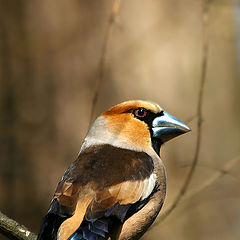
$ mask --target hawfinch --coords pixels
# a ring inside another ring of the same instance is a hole
[[[65,172],[58,185],[47,214],[44,219],[38,236],[38,240],[98,240],[102,239],[113,240],[119,240],[139,239],[146,231],[157,216],[163,204],[166,192],[166,177],[164,165],[159,155],[161,145],[167,141],[177,136],[190,131],[189,127],[166,112],[155,103],[140,100],[123,102],[109,109],[100,115],[91,126],[84,141],[77,158]]]

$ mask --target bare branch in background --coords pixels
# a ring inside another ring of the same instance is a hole
[[[198,187],[188,193],[184,196],[183,200],[187,200],[191,198],[211,185],[217,180],[221,177],[226,174],[239,162],[240,162],[240,155],[239,155],[234,158],[226,163],[225,165],[209,178]]]
[[[10,239],[15,240],[36,240],[37,236],[33,233],[28,230],[25,226],[21,225],[15,221],[7,217],[7,216],[0,212],[0,233],[4,235]]]
[[[197,136],[196,147],[191,168],[187,177],[180,191],[169,209],[166,210],[158,219],[153,226],[155,226],[161,222],[175,209],[186,192],[192,179],[194,173],[196,168],[199,157],[199,153],[201,145],[201,141],[202,133],[201,131],[202,127],[202,113],[203,99],[204,87],[206,80],[207,65],[208,59],[208,50],[209,42],[208,33],[209,23],[208,19],[209,15],[209,5],[208,0],[203,0],[203,33],[202,54],[202,59],[201,72],[200,85],[198,98],[197,111],[197,116],[198,120],[197,125]]]
[[[98,101],[100,87],[104,77],[104,69],[106,61],[107,51],[111,35],[113,27],[116,21],[116,17],[119,12],[120,4],[121,4],[121,0],[115,0],[110,14],[108,24],[104,38],[103,46],[102,48],[101,55],[98,68],[98,74],[96,80],[93,98],[92,101],[89,126],[91,124],[93,120],[93,115],[96,107],[97,99]]]

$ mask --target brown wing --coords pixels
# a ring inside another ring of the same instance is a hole
[[[67,239],[78,229],[84,219],[92,222],[104,216],[116,216],[121,221],[123,221],[131,204],[138,202],[143,196],[146,197],[146,191],[149,191],[149,186],[154,187],[152,176],[153,170],[153,163],[151,157],[143,152],[137,152],[129,150],[117,148],[110,145],[98,145],[87,149],[79,155],[78,159],[73,163],[65,173],[56,190],[52,204],[49,212],[62,216],[71,216],[61,224],[58,233],[58,239],[62,240]]]

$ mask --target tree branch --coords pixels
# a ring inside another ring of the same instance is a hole
[[[116,17],[119,12],[120,4],[121,4],[121,0],[114,0],[114,1],[110,16],[109,17],[108,24],[104,38],[104,40],[102,48],[101,55],[98,68],[98,74],[95,85],[94,94],[93,96],[91,109],[90,116],[90,120],[89,125],[91,124],[93,120],[93,115],[96,107],[97,99],[98,101],[100,87],[104,77],[104,69],[106,61],[107,51],[113,27],[115,23]]]
[[[211,185],[217,180],[224,175],[230,171],[240,160],[240,155],[237,156],[229,161],[220,169],[214,174],[210,177],[198,187],[186,194],[183,199],[184,201],[189,199],[191,198]]]
[[[0,233],[4,235],[10,239],[15,240],[36,240],[37,236],[33,233],[28,230],[25,226],[21,225],[17,222],[7,217],[7,216],[0,212]]]
[[[158,219],[154,224],[153,226],[155,226],[162,222],[166,217],[170,215],[173,210],[175,209],[186,192],[192,179],[194,173],[196,168],[199,157],[199,153],[201,145],[202,129],[202,113],[203,99],[204,87],[206,80],[207,65],[208,57],[208,48],[209,44],[208,31],[209,26],[208,25],[208,17],[209,13],[208,4],[208,0],[203,0],[203,39],[202,50],[203,54],[202,59],[201,72],[200,85],[198,97],[197,112],[197,116],[198,120],[197,125],[197,136],[196,147],[191,168],[187,177],[180,191],[172,204],[169,209],[166,210]]]

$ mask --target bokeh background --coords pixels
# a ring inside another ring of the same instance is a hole
[[[33,1],[15,0],[0,0],[0,198],[0,211],[25,225],[37,234],[42,218],[47,210],[56,186],[65,169],[76,157],[88,128],[92,102],[102,48],[112,6],[113,0],[50,0]],[[166,165],[168,177],[167,197],[162,211],[166,210],[172,203],[183,183],[191,165],[196,144],[196,112],[201,72],[202,50],[202,1],[182,0],[122,0],[119,11],[110,36],[104,68],[104,76],[94,114],[94,118],[109,107],[122,101],[132,99],[143,99],[156,101],[169,112],[184,121],[192,119],[189,124],[192,132],[171,141],[162,148],[161,155]],[[203,128],[199,162],[189,190],[191,192],[209,179],[215,174],[221,172],[226,164],[240,154],[240,5],[239,1],[223,0],[210,0],[209,5],[209,50],[206,83],[203,104]],[[210,185],[192,197],[182,201],[168,218],[150,230],[143,238],[153,240],[164,239],[183,240],[202,239],[209,240],[240,239],[240,162],[236,164]]]

